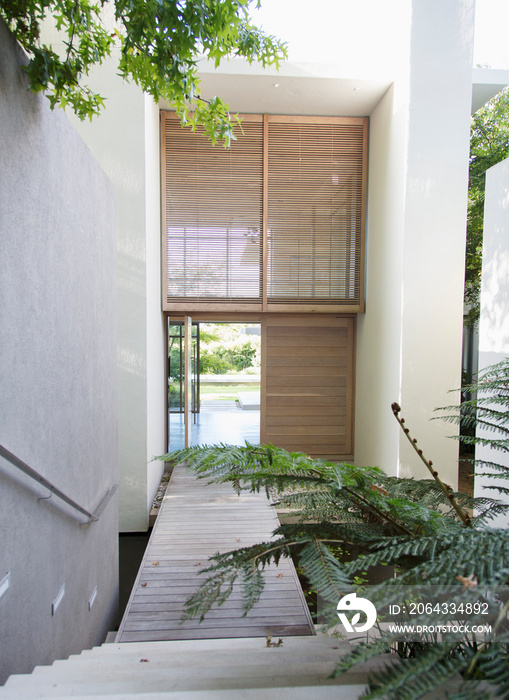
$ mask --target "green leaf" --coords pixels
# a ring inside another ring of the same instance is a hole
[[[0,4],[0,15],[31,58],[27,67],[30,89],[36,92],[45,91],[53,109],[57,105],[71,108],[80,119],[91,118],[99,113],[104,103],[103,97],[90,89],[85,78],[91,70],[112,55],[113,45],[118,47],[118,73],[126,79],[131,80],[157,101],[164,98],[178,111],[183,123],[193,128],[200,123],[213,143],[221,141],[227,148],[235,137],[234,130],[239,124],[238,117],[230,115],[227,105],[219,98],[205,99],[200,95],[197,74],[197,59],[201,54],[219,64],[222,59],[235,55],[251,61],[258,60],[263,65],[277,65],[286,55],[286,48],[282,42],[247,23],[249,0],[188,0],[184,3],[167,0],[112,0],[118,27],[112,28],[103,23],[103,0],[74,0],[70,3],[59,0],[27,0],[23,2],[4,2]],[[41,41],[41,29],[45,20],[53,18],[60,42],[66,48],[62,56]]]

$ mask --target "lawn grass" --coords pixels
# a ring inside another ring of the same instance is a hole
[[[229,384],[202,384],[200,390],[200,396],[201,400],[236,400],[238,392],[259,392],[261,387],[257,384],[239,384],[235,385]]]

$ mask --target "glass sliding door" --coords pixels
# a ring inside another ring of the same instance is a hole
[[[196,422],[196,416],[199,412],[200,402],[199,357],[199,324],[193,324],[191,317],[185,317],[183,321],[168,320],[168,389],[169,451],[191,446],[192,424]]]

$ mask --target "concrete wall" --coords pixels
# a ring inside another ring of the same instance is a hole
[[[365,316],[359,323],[357,379],[356,463],[381,465],[387,472],[424,477],[428,475],[393,419],[390,404],[399,401],[408,425],[427,456],[432,459],[447,483],[457,483],[457,443],[445,438],[452,433],[451,426],[430,420],[435,407],[457,401],[447,392],[461,385],[461,362],[464,260],[473,40],[473,1],[467,0],[445,3],[439,0],[423,3],[416,0],[412,5],[408,76],[402,73],[372,115],[369,198],[368,203],[367,303]]]
[[[47,98],[27,92],[25,79],[18,64],[24,59],[4,24],[0,22],[0,122],[3,128],[0,143],[0,387],[0,443],[90,511],[96,508],[105,492],[117,481],[117,423],[114,214],[112,186],[62,111],[51,112]],[[54,498],[43,500],[49,493],[0,458],[0,581],[9,573],[11,583],[0,599],[0,683],[12,672],[29,672],[34,664],[47,663],[101,642],[115,620],[118,589],[118,499],[112,499],[97,523],[80,526],[70,509]],[[52,604],[65,583],[65,594],[53,616]],[[96,588],[97,594],[89,610],[89,602]]]
[[[481,295],[481,311],[479,327],[479,371],[491,365],[497,363],[509,356],[509,158],[487,170],[483,239],[483,261]],[[488,447],[476,447],[476,459],[488,460],[492,459],[509,467],[509,458],[500,452],[493,453]],[[476,476],[475,483],[475,496],[485,495],[497,498],[501,496],[492,490],[486,492],[483,488],[485,484],[495,485],[495,480]],[[505,527],[509,524],[507,516],[501,516],[489,523],[495,526]]]

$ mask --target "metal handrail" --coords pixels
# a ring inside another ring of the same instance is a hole
[[[57,487],[41,475],[31,467],[0,444],[0,455],[28,476],[36,481],[50,491],[50,496],[55,495],[67,504],[88,518],[88,523],[97,521],[108,503],[118,488],[118,484],[113,484],[104,495],[95,511],[93,513],[84,508],[64,493]]]

